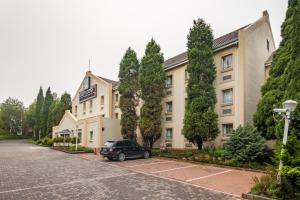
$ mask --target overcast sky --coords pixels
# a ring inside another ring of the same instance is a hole
[[[262,10],[268,10],[272,28],[277,47],[280,41],[280,26],[284,19],[287,6],[287,0],[163,0],[79,0],[0,0],[0,102],[10,96],[21,100],[28,106],[36,97],[40,85],[45,89],[50,85],[52,90],[60,94],[66,91],[74,95],[85,73],[88,69],[88,60],[91,56],[91,70],[98,75],[117,80],[119,63],[126,49],[130,46],[135,49],[140,59],[143,54],[147,42],[153,37],[160,44],[165,60],[186,50],[186,36],[192,24],[193,19],[202,18],[212,26],[215,38],[240,27],[253,22],[262,16]]]

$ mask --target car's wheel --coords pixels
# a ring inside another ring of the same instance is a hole
[[[112,157],[108,157],[108,160],[113,161],[114,159]]]
[[[123,153],[119,153],[118,158],[119,161],[124,161],[125,159],[125,154]]]
[[[145,158],[143,159],[148,159],[150,157],[150,153],[147,151],[145,151],[143,157]]]

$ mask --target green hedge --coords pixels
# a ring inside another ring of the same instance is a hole
[[[168,149],[164,150],[156,149],[152,149],[152,154],[153,156],[164,157],[183,160],[188,160],[196,162],[201,162],[214,164],[221,165],[238,167],[249,168],[253,169],[266,170],[268,166],[268,164],[256,162],[241,163],[234,159],[229,159],[225,158],[224,151],[225,150],[221,148],[207,147],[202,150],[198,150],[194,149],[188,150]]]

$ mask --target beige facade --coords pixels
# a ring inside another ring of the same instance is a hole
[[[270,25],[268,13],[265,11],[262,17],[252,24],[248,25],[214,40],[214,58],[217,74],[215,82],[215,86],[217,98],[217,103],[215,109],[219,117],[219,126],[220,134],[213,143],[216,145],[222,145],[228,138],[231,129],[247,123],[252,123],[252,116],[255,111],[260,95],[260,89],[265,80],[268,68],[265,68],[265,63],[275,49],[274,41]],[[169,83],[166,90],[166,95],[162,103],[164,110],[162,118],[162,122],[163,133],[161,138],[156,144],[157,147],[160,143],[165,143],[169,146],[175,148],[189,148],[194,146],[185,140],[181,133],[183,126],[183,122],[185,106],[187,77],[186,70],[188,63],[186,53],[184,53],[165,61],[165,66],[167,74],[172,80],[166,82]]]
[[[68,109],[65,113],[59,125],[53,128],[53,137],[65,135],[72,137],[78,136],[80,139],[80,145],[94,148],[98,148],[104,144],[106,140],[117,139],[121,139],[122,137],[120,131],[120,122],[119,118],[115,118],[114,112],[118,112],[118,108],[114,108],[118,103],[118,99],[115,99],[113,87],[116,87],[117,82],[111,80],[96,76],[90,71],[88,71],[85,76],[72,101],[72,113]]]
[[[214,85],[217,97],[217,103],[215,109],[219,117],[218,119],[220,134],[213,143],[217,145],[222,145],[228,138],[232,129],[244,124],[252,122],[252,116],[255,111],[260,95],[260,89],[265,80],[268,76],[269,62],[267,61],[275,50],[275,46],[268,14],[265,10],[262,17],[255,22],[225,35],[214,40],[214,59],[217,75]],[[121,111],[119,107],[120,94],[117,91],[118,83],[114,81],[101,77],[96,76],[89,71],[72,100],[72,113],[68,110],[58,127],[53,127],[53,132],[54,136],[60,134],[64,129],[80,132],[82,136],[82,145],[86,146],[99,147],[107,140],[121,138],[120,125]],[[186,52],[165,61],[164,65],[168,78],[166,82],[166,94],[162,102],[163,109],[162,120],[162,136],[155,144],[156,147],[163,143],[172,148],[192,148],[194,146],[185,140],[184,136],[181,134],[185,109],[186,89],[188,78],[186,71],[188,62]],[[88,83],[90,89],[96,85],[96,96],[84,100],[80,100],[80,96],[82,92],[87,90],[86,83]],[[138,141],[141,142],[141,136],[139,130],[137,130]],[[138,115],[142,103],[141,101],[137,110]],[[91,132],[95,134],[91,137]]]

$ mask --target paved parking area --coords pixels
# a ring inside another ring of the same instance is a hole
[[[114,162],[109,161],[99,158],[103,162],[105,162],[128,169],[132,171],[141,173],[170,180],[175,180],[184,183],[207,189],[214,191],[220,192],[238,197],[240,197],[242,193],[246,193],[250,191],[253,181],[253,177],[259,177],[263,175],[262,173],[255,172],[230,168],[225,168],[202,164],[196,164],[185,162],[173,160],[155,158],[151,158],[147,160],[142,159],[128,160],[123,162],[113,161]],[[97,156],[90,154],[88,155],[80,155],[88,159],[97,159]]]
[[[30,144],[25,141],[0,141],[0,200],[35,200],[86,199],[90,200],[95,199],[100,199],[121,200],[126,199],[130,200],[151,199],[157,200],[162,199],[207,199],[211,200],[218,199],[235,199],[237,198],[222,192],[204,188],[188,182],[161,176],[160,171],[168,169],[172,169],[171,162],[157,159],[141,160],[132,160],[121,163],[117,162],[108,162],[100,157],[91,154],[79,155],[72,155],[57,151],[51,149]],[[183,167],[188,164],[177,163],[175,167]],[[158,167],[153,169],[149,166]],[[146,169],[151,171],[142,171]]]

